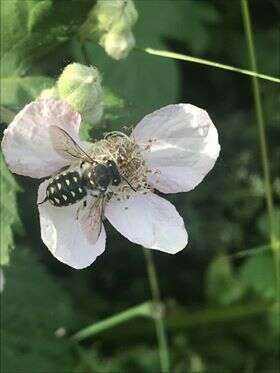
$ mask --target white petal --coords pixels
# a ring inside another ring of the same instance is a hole
[[[124,202],[115,200],[111,200],[105,208],[105,215],[114,227],[123,235],[133,242],[148,248],[159,250],[169,253],[174,254],[183,249],[187,244],[187,234],[183,220],[173,205],[166,200],[152,193],[138,194]]]
[[[106,234],[103,225],[99,239],[93,244],[87,239],[80,225],[76,215],[79,204],[75,204],[71,206],[63,207],[54,207],[48,202],[39,205],[40,222],[41,226],[41,236],[44,243],[55,257],[62,262],[74,268],[78,269],[85,268],[95,261],[96,257],[104,252],[105,248]],[[38,202],[43,201],[46,195],[46,188],[48,184],[48,179],[40,185],[38,195]]]
[[[2,149],[7,163],[12,172],[32,177],[39,178],[48,176],[57,171],[68,164],[69,162],[56,153],[52,146],[48,131],[49,126],[57,126],[66,130],[77,142],[80,123],[81,119],[79,114],[72,109],[66,102],[49,99],[34,101],[23,108],[15,117],[12,122],[5,131],[2,143]]]
[[[164,193],[174,193],[188,191],[192,189],[201,182],[206,175],[213,167],[220,152],[220,148],[217,131],[209,116],[206,111],[190,104],[180,104],[176,105],[168,105],[144,117],[135,128],[133,132],[133,136],[139,145],[144,149],[150,146],[150,150],[144,150],[144,156],[148,167],[152,172],[150,175],[149,181],[152,186]]]

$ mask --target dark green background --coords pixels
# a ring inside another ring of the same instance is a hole
[[[156,0],[139,0],[134,2],[140,16],[134,30],[138,48],[124,61],[113,61],[94,40],[86,45],[91,63],[97,66],[103,76],[103,82],[113,102],[106,93],[107,107],[104,120],[96,129],[84,123],[84,133],[94,138],[101,137],[104,130],[119,129],[124,125],[134,125],[146,114],[168,103],[189,102],[207,110],[218,128],[222,150],[215,167],[200,186],[190,193],[168,196],[184,218],[190,238],[187,248],[175,256],[154,252],[163,299],[167,306],[167,322],[173,372],[233,372],[270,372],[279,370],[279,315],[276,308],[269,308],[276,301],[277,293],[273,259],[269,249],[240,259],[230,257],[233,253],[269,245],[265,208],[265,199],[257,128],[250,77],[205,66],[148,55],[138,49],[150,47],[174,51],[245,68],[250,67],[239,2],[235,0]],[[10,175],[3,163],[1,190],[2,245],[4,249],[13,247],[9,265],[3,266],[7,285],[1,297],[1,366],[3,373],[104,372],[159,372],[159,366],[154,328],[152,321],[136,320],[88,340],[78,346],[70,342],[70,335],[85,326],[150,298],[142,249],[121,237],[111,226],[107,226],[108,238],[106,251],[91,267],[80,271],[73,270],[54,259],[41,242],[36,202],[37,180]],[[50,1],[1,0],[1,106],[16,112],[38,95],[43,88],[50,87],[69,62],[85,62],[76,35],[94,2],[86,0]],[[250,6],[259,71],[274,76],[279,75],[279,1],[249,1]],[[279,103],[277,99],[277,84],[260,80],[276,209],[275,218],[279,215],[280,191],[279,164]],[[59,339],[53,333],[60,327],[67,329],[66,337]],[[2,133],[7,123],[3,117]]]

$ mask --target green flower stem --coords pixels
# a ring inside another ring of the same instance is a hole
[[[266,252],[271,250],[271,245],[269,244],[267,244],[262,246],[246,250],[242,250],[230,255],[226,255],[227,258],[230,259],[242,258],[243,257],[252,256]]]
[[[238,68],[233,66],[223,64],[205,59],[195,57],[188,55],[181,54],[173,52],[148,48],[141,49],[139,48],[134,48],[143,52],[143,51],[149,54],[158,56],[168,58],[190,62],[209,66],[229,71],[234,72],[253,77],[270,81],[277,83],[280,83],[280,79],[275,77],[259,73],[245,69]]]
[[[147,272],[148,277],[152,296],[153,300],[153,311],[155,323],[157,337],[159,349],[159,353],[161,368],[162,373],[170,373],[170,362],[168,345],[164,322],[162,306],[160,293],[156,270],[151,251],[147,249],[143,248],[143,250],[146,262]]]
[[[260,147],[262,162],[265,184],[266,201],[269,221],[271,247],[274,254],[276,265],[277,278],[279,281],[279,266],[280,262],[279,260],[280,254],[278,238],[276,237],[275,232],[273,218],[274,220],[273,209],[273,201],[271,184],[271,180],[267,147],[264,118],[259,83],[257,78],[253,75],[252,80],[254,98],[256,115],[260,142]],[[254,43],[251,22],[250,13],[247,0],[241,0],[241,8],[248,49],[251,67],[253,71],[257,72],[257,66]]]
[[[218,308],[211,308],[203,310],[198,310],[194,312],[186,312],[182,313],[181,317],[178,315],[169,320],[168,325],[167,323],[168,328],[174,332],[182,330],[191,328],[207,326],[212,324],[228,322],[249,318],[268,313],[272,310],[273,303],[254,303],[246,305],[236,305],[222,306]]]
[[[85,43],[84,43],[82,44],[81,45],[81,49],[84,59],[85,64],[89,66],[93,65],[91,64],[89,56],[87,51],[87,47]]]
[[[165,320],[165,328],[170,334],[182,333],[192,329],[205,328],[213,327],[220,324],[225,324],[223,325],[239,322],[261,316],[267,315],[272,311],[274,307],[279,307],[279,303],[275,302],[253,302],[246,304],[233,304],[225,306],[219,306],[202,309],[187,309],[178,307],[171,307],[168,315]],[[118,333],[107,333],[102,336],[103,341],[107,340],[120,342],[120,341],[135,341],[152,340],[154,336],[154,331],[149,322],[145,320],[140,320],[132,326],[134,328],[121,328]]]
[[[91,66],[92,64],[90,60],[89,55],[87,49],[86,41],[81,41],[78,37],[74,37],[76,38],[73,38],[72,42],[76,49],[78,56],[79,62],[88,66]]]
[[[252,81],[254,98],[256,115],[259,133],[261,155],[262,159],[262,164],[265,182],[266,202],[267,206],[270,234],[271,249],[274,255],[276,270],[276,282],[278,298],[277,299],[279,305],[280,299],[280,245],[279,238],[276,234],[276,228],[278,231],[278,225],[274,223],[273,204],[273,198],[271,184],[271,180],[267,147],[264,118],[259,83],[257,77],[252,77]],[[257,72],[257,66],[255,50],[252,30],[250,13],[247,0],[241,0],[241,8],[249,55],[252,70]],[[280,322],[280,317],[278,317],[277,323],[279,330]]]
[[[105,331],[114,327],[130,320],[137,317],[144,317],[153,318],[153,308],[151,302],[148,302],[135,306],[127,310],[117,314],[102,321],[93,324],[81,330],[75,334],[72,338],[77,341],[81,341],[88,338]]]

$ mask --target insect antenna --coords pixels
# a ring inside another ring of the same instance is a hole
[[[122,174],[121,177],[130,187],[135,193],[136,191],[136,190],[130,183]]]

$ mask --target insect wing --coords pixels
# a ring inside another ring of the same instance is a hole
[[[80,147],[77,143],[66,131],[59,127],[55,126],[49,126],[49,132],[52,144],[56,152],[64,158],[68,159],[73,161],[73,159],[77,160],[77,159],[85,161],[90,163],[94,163],[93,159]]]
[[[93,244],[97,242],[102,230],[102,223],[104,208],[104,196],[100,195],[92,200],[91,203],[86,206],[81,213],[79,217],[79,221],[81,225],[83,231],[87,238],[87,240]]]

